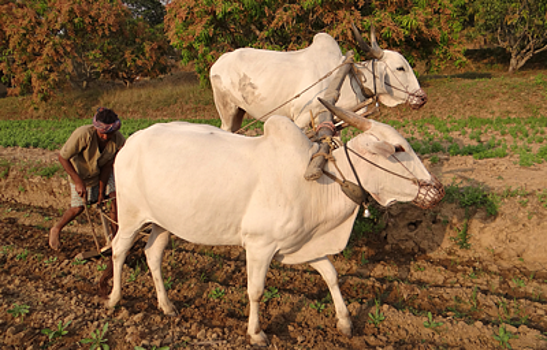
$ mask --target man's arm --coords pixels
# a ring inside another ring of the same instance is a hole
[[[75,185],[76,190],[79,196],[85,199],[87,195],[86,191],[86,187],[83,181],[76,171],[74,167],[70,161],[64,158],[59,154],[58,158],[60,163],[71,178],[73,181]]]
[[[99,190],[98,203],[100,204],[104,199],[104,195],[106,187],[107,184],[110,176],[112,174],[114,159],[113,159],[108,162],[102,167],[100,168],[99,185]]]

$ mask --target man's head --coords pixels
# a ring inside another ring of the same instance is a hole
[[[104,107],[99,107],[93,119],[93,126],[97,129],[97,133],[101,139],[106,140],[110,139],[112,134],[120,129],[121,123],[116,113],[112,110]]]

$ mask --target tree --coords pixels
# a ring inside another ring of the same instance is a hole
[[[144,74],[154,76],[163,72],[166,65],[166,57],[162,54],[168,46],[166,39],[141,19],[132,19],[129,10],[118,0],[0,0],[0,71],[10,83],[10,95],[18,95],[32,92],[35,100],[46,100],[54,94],[56,90],[70,82],[75,82],[84,87],[91,82],[102,77],[114,79],[133,74]]]
[[[547,50],[547,0],[475,0],[473,4],[473,10],[475,18],[475,27],[478,32],[487,36],[506,50],[511,56],[509,67],[509,72],[513,72],[519,69],[534,55],[540,52]]]
[[[172,54],[172,50],[163,31],[163,27],[162,23],[151,29],[147,22],[141,19],[130,19],[124,24],[123,31],[123,35],[113,38],[110,65],[104,68],[101,73],[103,78],[108,78],[112,80],[118,79],[123,81],[127,86],[131,85],[138,77],[155,77],[161,74],[167,73],[169,69],[168,58],[168,54]]]
[[[166,14],[165,7],[163,3],[157,0],[122,0],[124,4],[126,4],[132,13],[135,18],[141,18],[148,22],[150,25],[155,26],[163,23],[165,14]]]
[[[242,47],[250,47],[280,50],[294,50],[308,46],[317,32],[327,32],[340,42],[343,50],[352,49],[357,47],[350,29],[352,21],[364,31],[369,31],[371,24],[375,25],[379,33],[379,42],[383,47],[400,50],[413,63],[415,58],[432,60],[432,69],[440,66],[450,59],[463,57],[461,49],[458,45],[458,34],[461,29],[458,19],[454,18],[452,2],[459,0],[370,0],[309,0],[305,1],[293,0],[278,1],[274,0],[248,0],[244,1],[226,0],[174,0],[167,7],[167,14],[165,18],[166,32],[173,46],[181,51],[183,62],[193,62],[202,81],[206,83],[208,70],[212,64],[222,53]]]

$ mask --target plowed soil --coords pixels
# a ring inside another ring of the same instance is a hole
[[[547,208],[538,191],[547,188],[547,163],[523,168],[512,158],[477,160],[470,157],[448,157],[433,165],[427,158],[423,162],[446,186],[456,180],[481,184],[498,193],[510,184],[514,188],[525,185],[526,191],[504,197],[497,216],[489,216],[484,209],[470,208],[468,213],[456,204],[444,202],[434,209],[425,211],[403,203],[381,213],[385,228],[352,240],[352,248],[331,258],[339,274],[342,293],[350,310],[354,326],[354,337],[349,339],[337,332],[334,308],[326,285],[317,272],[307,265],[289,266],[272,263],[267,276],[265,301],[261,304],[260,323],[271,342],[270,349],[495,349],[510,346],[514,349],[547,349],[547,254]],[[25,165],[37,160],[47,164],[56,164],[56,153],[47,151],[15,148],[0,149],[0,157],[16,163],[0,181],[0,229],[2,240],[0,247],[0,349],[71,349],[90,348],[80,342],[108,324],[103,340],[113,349],[156,348],[160,347],[202,349],[248,349],[246,335],[248,305],[244,251],[238,247],[213,247],[194,245],[175,238],[165,252],[163,269],[169,296],[181,314],[168,318],[158,310],[153,283],[145,262],[143,249],[148,237],[144,233],[134,246],[124,269],[123,301],[114,311],[106,309],[97,293],[97,283],[108,257],[91,258],[85,261],[75,260],[77,254],[94,248],[90,225],[83,215],[63,231],[61,251],[55,252],[48,248],[48,230],[68,206],[68,183],[61,171],[49,179],[27,175]],[[51,340],[41,331],[54,330],[70,321],[65,336]],[[457,233],[466,227],[469,235],[469,250],[457,245]],[[22,316],[13,313],[14,304],[28,306],[28,312]],[[103,237],[97,213],[91,209],[95,230]]]

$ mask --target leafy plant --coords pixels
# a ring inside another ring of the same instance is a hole
[[[57,326],[57,330],[46,329],[42,329],[41,332],[42,333],[48,336],[49,340],[52,341],[57,340],[55,339],[60,338],[68,333],[66,329],[71,323],[73,321],[69,320],[66,324],[62,325],[64,324],[60,320]]]
[[[101,264],[97,265],[97,271],[105,271],[107,267],[107,264]]]
[[[4,159],[0,159],[0,178],[4,179],[7,178],[7,177],[12,166],[12,164],[8,161]]]
[[[472,186],[458,187],[463,183],[453,183],[445,187],[446,194],[443,200],[452,203],[456,203],[463,208],[475,207],[479,208],[484,207],[489,215],[493,216],[497,215],[499,204],[499,198],[492,194],[487,193],[483,185],[476,186],[470,185]]]
[[[13,245],[9,245],[7,246],[3,246],[2,249],[2,254],[7,255],[9,252],[14,250],[14,246]]]
[[[127,282],[134,282],[137,278],[140,273],[141,269],[140,270],[140,265],[137,263],[136,267],[133,270],[130,274],[130,275],[127,280]]]
[[[366,259],[366,255],[363,251],[360,258],[360,264],[361,266],[366,265],[369,261],[370,260]]]
[[[503,325],[499,327],[499,331],[497,335],[495,334],[493,335],[494,339],[498,341],[500,346],[504,347],[502,348],[512,349],[511,345],[509,344],[509,340],[513,338],[518,338],[518,336],[514,335],[509,331],[506,330],[506,327],[507,326]]]
[[[164,285],[167,290],[171,289],[172,287],[173,282],[174,282],[171,277],[172,276],[168,277],[168,279],[164,281]]]
[[[109,350],[110,348],[108,344],[105,343],[109,340],[104,338],[105,335],[108,329],[108,323],[105,323],[105,324],[102,329],[102,331],[99,329],[94,330],[91,334],[91,337],[80,340],[80,343],[85,344],[90,344],[90,350],[100,349],[105,350]]]
[[[471,306],[471,311],[479,311],[478,296],[478,290],[477,286],[474,286],[473,289],[471,296],[471,302],[472,308]]]
[[[56,257],[51,257],[44,261],[45,264],[47,265],[53,262],[57,261],[58,258]]]
[[[525,281],[523,279],[517,278],[513,278],[512,281],[518,286],[516,287],[524,288],[526,285]]]
[[[349,260],[351,257],[353,253],[353,249],[352,248],[348,246],[342,252],[343,255],[345,259]]]
[[[424,326],[427,328],[431,328],[433,329],[441,326],[445,323],[441,322],[435,322],[433,321],[431,312],[428,312],[427,315],[428,320],[423,322]]]
[[[24,315],[29,313],[30,306],[26,305],[19,305],[18,303],[14,303],[12,308],[6,311],[10,314],[15,318],[19,318],[20,316],[20,322],[23,322],[24,316]]]
[[[274,298],[279,298],[280,296],[278,292],[278,289],[274,287],[268,287],[268,289],[264,291],[263,300],[264,304],[265,303]]]
[[[414,266],[415,271],[419,271],[421,272],[425,271],[425,267],[420,266],[420,265],[417,264],[415,265]]]
[[[76,258],[72,263],[72,265],[84,265],[87,261],[88,260]]]
[[[215,300],[218,299],[222,299],[225,295],[226,293],[224,289],[219,287],[214,288],[209,294],[209,297]]]
[[[375,301],[375,309],[374,313],[370,313],[368,314],[369,318],[368,322],[372,324],[377,328],[378,328],[381,323],[385,320],[385,316],[384,315],[380,310],[379,302],[380,302],[377,298]]]
[[[326,307],[326,305],[320,301],[319,300],[312,303],[310,304],[310,308],[314,309],[318,312],[321,313]]]
[[[24,249],[24,251],[17,255],[16,256],[16,260],[22,260],[26,261],[27,257],[29,253],[30,252],[26,249]]]
[[[543,189],[542,192],[540,192],[538,191],[536,195],[537,195],[538,200],[541,204],[543,207],[547,209],[547,189]]]
[[[464,219],[463,225],[461,229],[455,228],[455,230],[457,233],[456,237],[451,237],[450,239],[455,242],[462,249],[470,249],[471,245],[469,242],[470,235],[468,233],[468,218]]]

